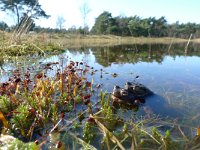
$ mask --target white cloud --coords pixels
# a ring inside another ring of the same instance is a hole
[[[77,1],[71,0],[56,0],[58,1],[52,0],[53,1],[46,0],[42,0],[38,1],[40,2],[47,14],[51,15],[51,16],[48,20],[46,19],[41,19],[36,22],[42,25],[40,26],[51,27],[56,27],[56,21],[58,16],[64,16],[62,17],[66,20],[65,27],[67,28],[71,27],[73,25],[80,26],[84,23],[81,22],[83,22],[81,17],[81,13],[79,8],[79,4],[78,0]]]

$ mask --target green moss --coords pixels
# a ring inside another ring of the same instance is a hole
[[[16,149],[21,150],[19,149],[23,150],[27,149],[28,150],[37,150],[40,148],[33,142],[25,143],[17,139],[15,139],[11,144],[11,145],[6,148],[9,150],[18,150]]]
[[[23,131],[28,130],[32,122],[31,114],[30,114],[28,105],[21,104],[23,105],[19,105],[17,109],[15,111],[11,120],[12,124],[14,124],[15,128],[17,128],[23,130]]]
[[[6,96],[0,96],[0,109],[2,112],[2,113],[6,114],[11,111],[13,106],[11,105],[13,105],[10,99]]]
[[[35,54],[37,53],[38,54],[50,53],[57,54],[63,52],[63,48],[60,46],[53,44],[41,45],[37,45],[29,43],[26,43],[28,44],[17,45],[2,47],[0,47],[0,53],[5,54],[3,55],[14,56],[21,56]]]
[[[83,130],[83,134],[84,140],[88,143],[90,143],[93,138],[94,140],[95,134],[94,129],[92,124],[88,122],[87,123],[86,121],[85,126]]]
[[[77,104],[78,104],[82,103],[82,99],[80,95],[78,95],[74,98]]]

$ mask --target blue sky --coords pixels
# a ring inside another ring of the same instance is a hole
[[[143,18],[154,17],[158,18],[162,16],[165,16],[168,22],[171,23],[178,21],[181,23],[185,23],[190,22],[200,23],[200,0],[38,0],[44,10],[51,16],[48,20],[46,19],[40,19],[36,21],[37,25],[54,28],[56,27],[56,20],[58,16],[63,16],[66,21],[64,25],[65,29],[75,25],[76,27],[83,26],[83,20],[81,16],[80,7],[86,2],[91,10],[87,17],[87,23],[89,26],[91,28],[95,21],[95,18],[99,16],[103,11],[107,11],[111,12],[113,17],[121,15],[126,16],[132,16],[137,15]],[[9,21],[8,18],[4,13],[0,12],[1,19],[9,23],[13,22],[15,20],[11,15]]]

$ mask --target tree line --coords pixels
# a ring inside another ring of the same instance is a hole
[[[125,36],[142,37],[140,36],[147,37],[170,37],[189,38],[190,34],[193,34],[193,37],[198,38],[200,37],[200,24],[193,23],[187,22],[189,23],[179,23],[178,21],[174,23],[170,24],[167,21],[165,17],[161,17],[157,19],[155,17],[143,18],[142,18],[138,16],[133,16],[129,17],[123,16],[112,17],[112,14],[106,11],[105,11],[99,15],[96,19],[94,24],[90,30],[88,26],[83,27],[79,27],[73,26],[67,29],[62,29],[56,28],[58,29],[43,28],[37,27],[34,29],[38,31],[55,32],[57,33],[60,32],[64,33],[81,34],[110,35]]]
[[[96,34],[110,34],[122,36],[132,36],[137,37],[141,36],[148,37],[174,37],[187,38],[192,34],[196,37],[200,37],[200,24],[193,23],[189,23],[181,24],[178,21],[174,23],[170,24],[169,24],[165,18],[166,17],[161,17],[157,19],[155,17],[143,18],[142,18],[138,16],[128,17],[122,16],[112,17],[111,13],[107,11],[105,11],[97,17],[95,21],[95,23],[91,30],[91,33]]]

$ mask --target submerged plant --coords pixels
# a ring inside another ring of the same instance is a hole
[[[94,129],[93,125],[89,122],[87,122],[86,121],[85,126],[83,130],[83,136],[84,140],[88,143],[90,143],[92,139],[94,139],[95,136]]]

